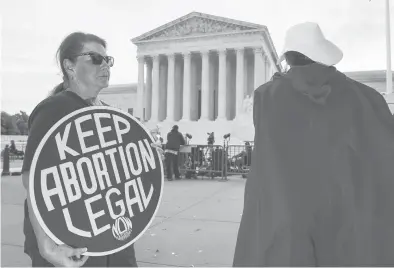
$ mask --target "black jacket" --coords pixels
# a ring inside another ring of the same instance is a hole
[[[167,134],[167,143],[165,148],[168,149],[172,150],[179,151],[181,145],[185,145],[185,141],[184,138],[180,132],[173,130]]]

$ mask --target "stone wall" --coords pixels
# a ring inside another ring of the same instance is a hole
[[[134,91],[133,93],[113,94],[106,94],[100,95],[100,99],[104,102],[111,106],[118,108],[127,112],[129,108],[130,109],[136,107],[137,95]]]

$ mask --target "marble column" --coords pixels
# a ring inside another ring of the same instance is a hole
[[[191,102],[191,52],[186,52],[183,54],[184,62],[184,67],[183,88],[183,109],[182,120],[190,121],[191,119],[191,106],[190,108]]]
[[[217,78],[218,76],[216,72],[217,72],[217,66],[216,59],[215,55],[212,53],[210,54],[209,65],[210,65],[209,70],[209,89],[210,87],[209,94],[209,105],[210,109],[209,118],[212,121],[214,121],[216,117],[216,108],[215,101],[216,95],[215,97],[215,92],[217,89]]]
[[[268,56],[267,55],[264,51],[263,53],[262,60],[263,63],[262,64],[263,69],[262,70],[263,75],[262,78],[263,83],[262,84],[266,83],[267,81],[268,83],[268,78],[269,80],[267,73]]]
[[[168,64],[168,69],[167,90],[167,116],[166,120],[173,121],[176,119],[174,118],[175,112],[175,104],[176,106],[175,99],[175,55],[173,54],[169,54],[168,56],[167,54]]]
[[[227,76],[226,78],[227,71],[226,69],[227,65],[226,56],[227,52],[226,49],[222,49],[218,51],[219,59],[219,67],[218,94],[218,115],[217,119],[220,120],[226,120],[227,118],[226,112],[227,108],[226,109],[227,101]]]
[[[209,112],[210,108],[209,103],[209,89],[210,91],[209,82],[209,50],[205,50],[207,51],[201,51],[202,61],[202,67],[201,88],[201,115],[200,120],[209,120]]]
[[[157,122],[159,118],[159,70],[160,56],[158,55],[154,55],[152,56],[153,62],[153,71],[152,73],[153,79],[152,98],[151,121]]]
[[[241,112],[242,114],[242,107],[244,96],[245,75],[245,65],[244,48],[240,48],[236,49],[236,109],[235,114],[236,118]]]
[[[146,92],[145,97],[146,95],[145,110],[145,120],[149,120],[151,116],[152,98],[152,63],[151,61],[147,61],[146,63],[147,67],[146,82]]]
[[[255,62],[254,69],[254,90],[255,90],[261,85],[265,83],[265,63],[263,57],[263,49],[261,48],[254,48],[254,58]]]
[[[159,117],[159,121],[161,121],[165,120],[167,112],[167,88],[168,68],[168,63],[167,58],[166,56],[162,56],[160,60],[159,69]]]
[[[183,93],[182,89],[183,85],[183,79],[182,64],[180,60],[180,57],[175,56],[175,113],[174,118],[175,116],[175,121],[179,121],[181,119],[182,115],[182,105]]]
[[[249,67],[250,57],[248,56],[247,49],[245,49],[244,52],[244,65],[245,63],[244,70],[245,79],[244,88],[244,96],[245,98],[248,94],[250,86],[250,82],[248,82],[252,79],[250,79],[253,75],[253,70],[251,71]]]
[[[199,99],[201,98],[200,93],[201,95],[201,64],[199,60],[197,55],[193,55],[193,53],[192,52],[191,59],[191,64],[190,79],[191,83],[190,90],[190,117],[191,121],[198,121],[200,116],[200,112]]]
[[[138,64],[138,79],[137,98],[137,103],[135,112],[133,113],[135,117],[139,118],[141,122],[142,121],[144,120],[143,116],[144,100],[143,102],[144,90],[144,72],[145,62],[145,58],[142,54],[137,56]]]
[[[266,55],[265,60],[265,72],[266,74],[265,78],[265,82],[266,82],[270,81],[271,77],[271,75],[270,64],[269,59]]]

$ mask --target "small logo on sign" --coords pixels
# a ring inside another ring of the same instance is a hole
[[[126,239],[131,235],[132,229],[132,223],[130,219],[126,217],[120,216],[115,221],[112,227],[112,231],[114,238],[121,241]]]

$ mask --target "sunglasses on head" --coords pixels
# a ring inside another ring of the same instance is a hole
[[[92,60],[92,64],[97,65],[101,65],[103,61],[104,60],[111,68],[114,64],[114,58],[110,56],[103,56],[98,53],[92,52],[86,52],[88,53],[84,53],[77,55],[77,57],[82,56],[86,56],[84,55],[90,56],[91,60]]]

